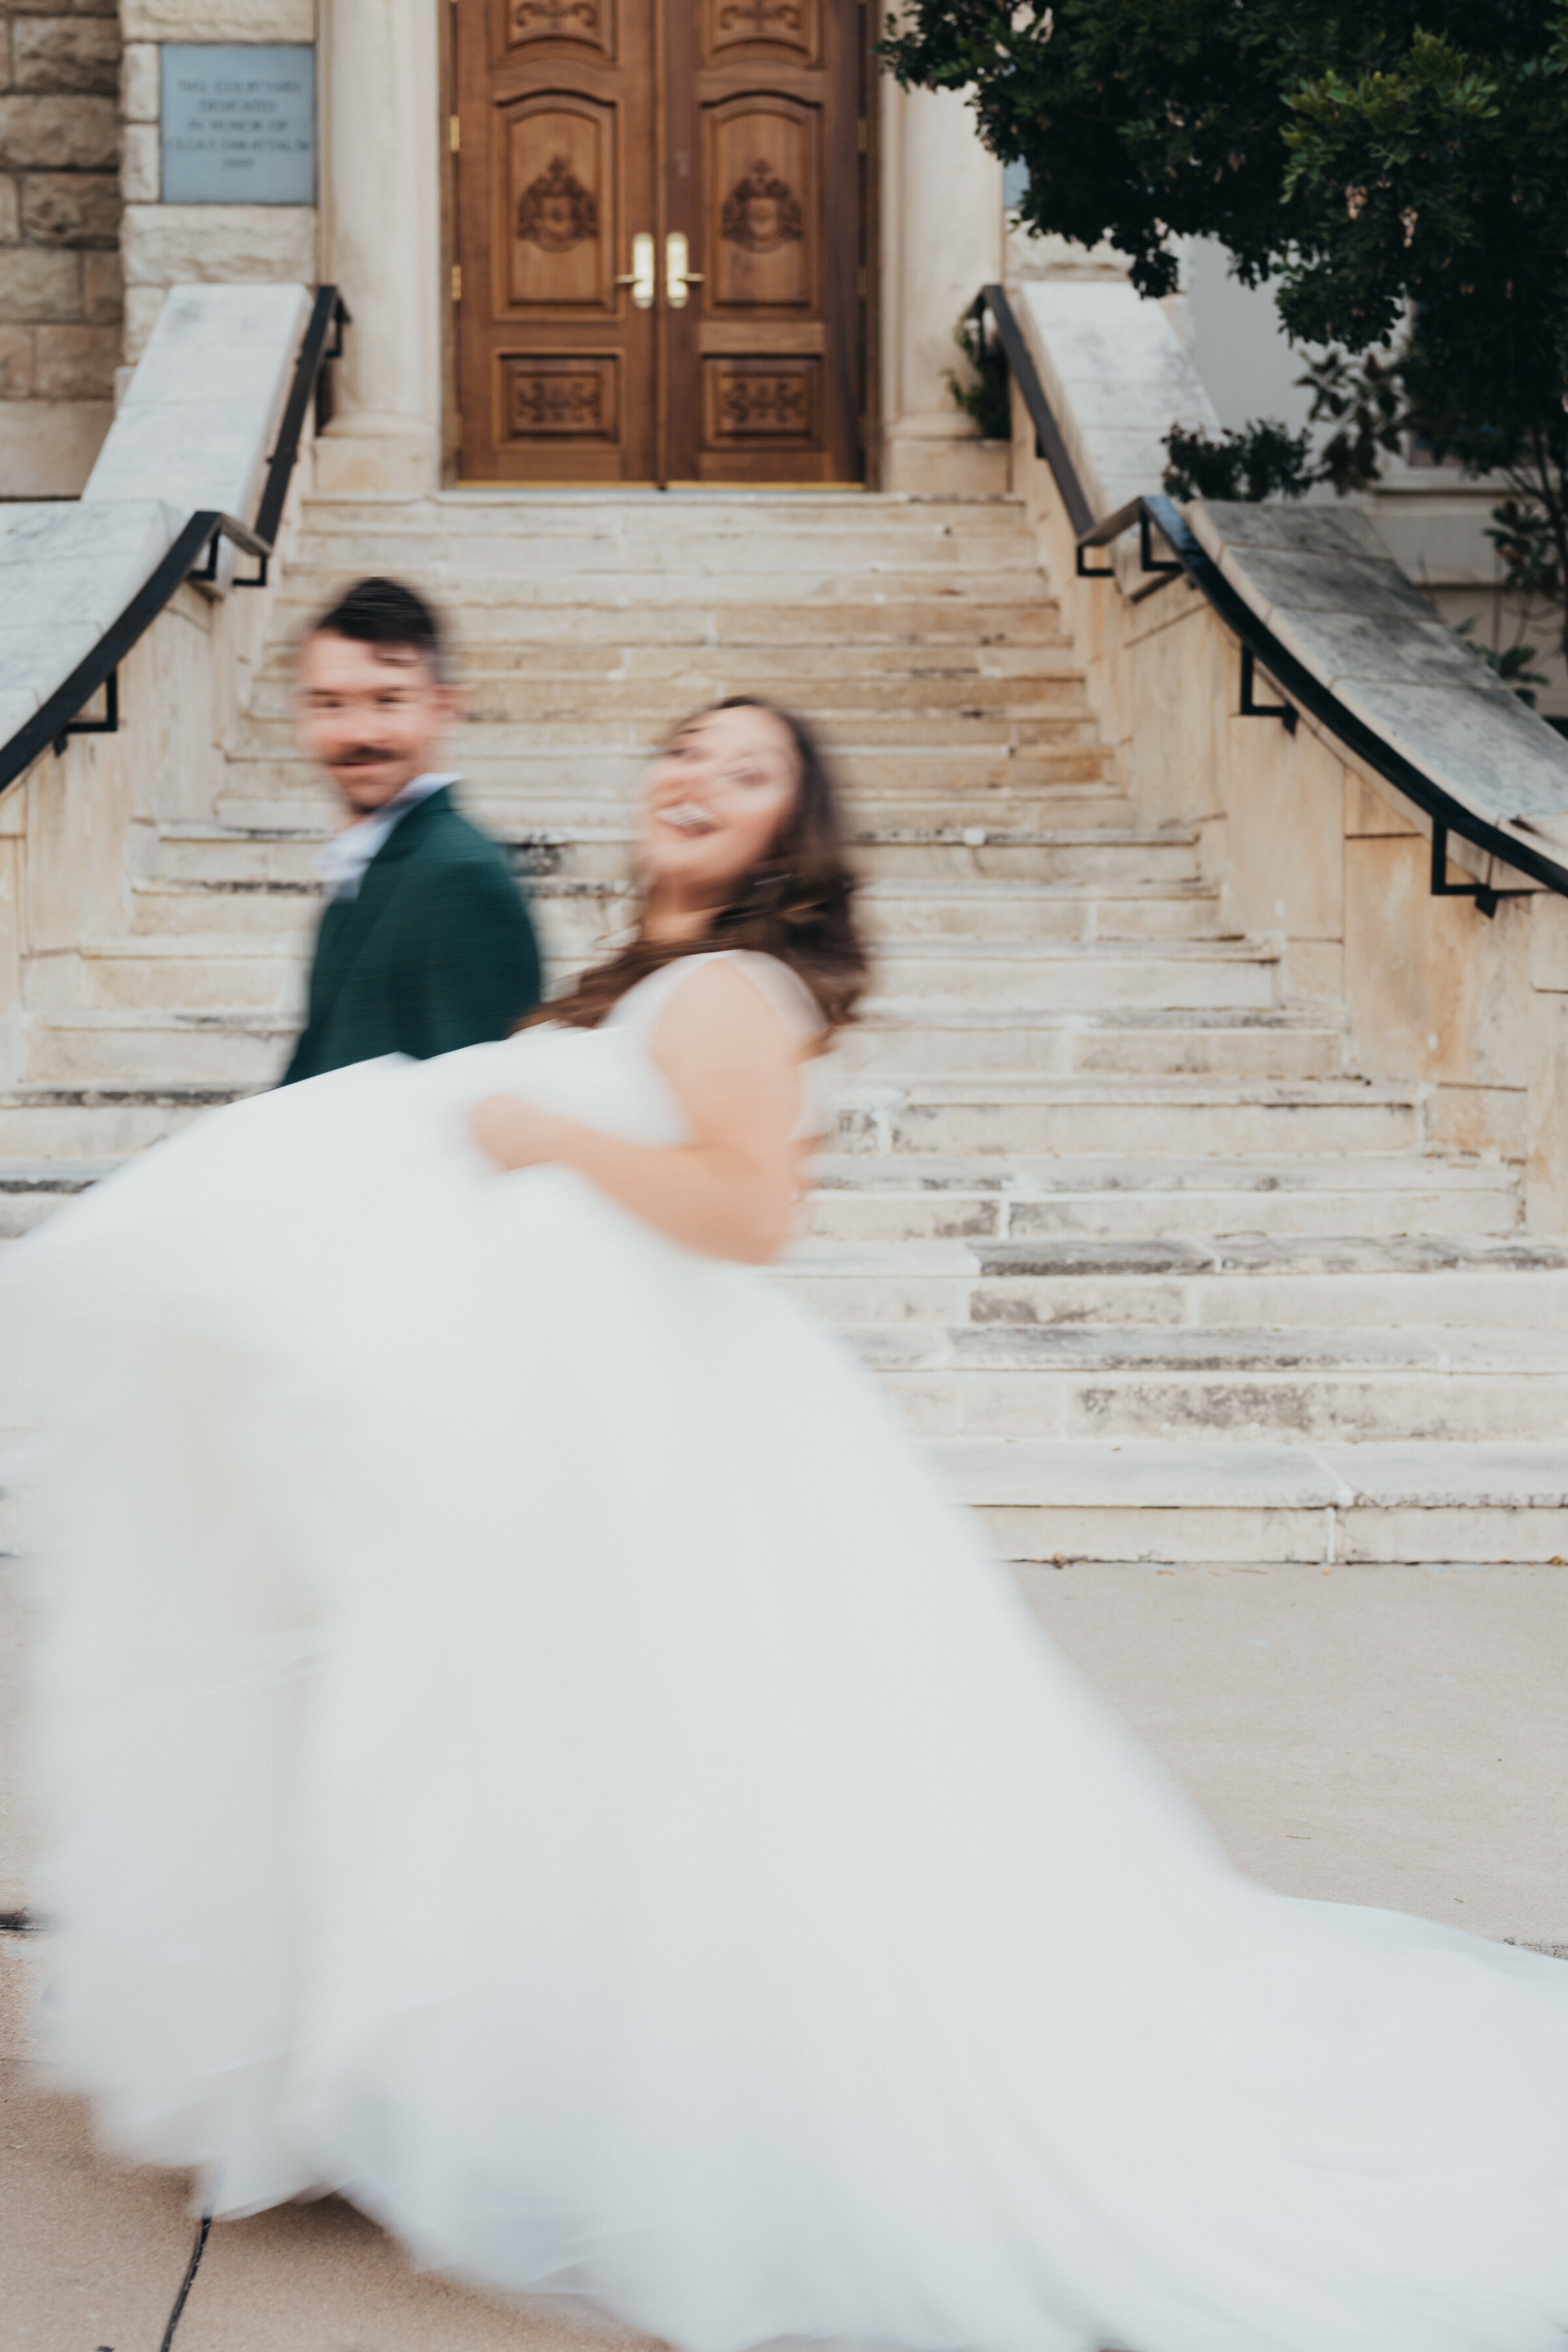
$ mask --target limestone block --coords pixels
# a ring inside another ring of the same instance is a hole
[[[0,163],[15,168],[113,170],[118,164],[119,127],[115,99],[83,95],[58,96],[16,96],[0,97]]]
[[[89,324],[110,324],[118,322],[123,312],[123,293],[120,257],[118,253],[88,252],[82,256],[82,316]]]
[[[0,508],[0,723],[5,738],[64,679],[153,571],[174,536],[180,518],[154,500],[95,511],[64,501]]]
[[[1465,899],[1435,899],[1430,896],[1427,844],[1417,838],[1355,839],[1345,844],[1345,989],[1357,1066],[1373,1075],[1430,1079],[1451,1088],[1522,1087],[1529,1082],[1531,1044],[1523,1011],[1529,1001],[1530,901],[1504,901],[1490,922]]]
[[[1433,615],[1428,602],[1386,554],[1364,516],[1342,509],[1194,501],[1188,511],[1195,533],[1232,586],[1310,671],[1380,738],[1459,802],[1498,824],[1538,816],[1568,818],[1568,743],[1489,675]]]
[[[21,1003],[23,884],[24,845],[16,836],[0,838],[0,1014],[15,1010]],[[6,1710],[7,1724],[16,1721],[16,1701]]]
[[[1529,1100],[1530,1119],[1526,1165],[1526,1216],[1532,1232],[1568,1234],[1568,1002],[1560,993],[1535,993],[1530,1011],[1532,1032],[1531,1078]]]
[[[1524,1087],[1511,1088],[1440,1085],[1426,1106],[1427,1140],[1438,1150],[1477,1153],[1493,1151],[1510,1160],[1524,1160],[1529,1143],[1529,1097]]]
[[[1286,971],[1287,992],[1291,1000],[1337,1003],[1342,996],[1345,983],[1345,958],[1341,941],[1291,939],[1289,945]]]
[[[127,123],[123,136],[121,188],[124,202],[155,204],[159,199],[161,181],[160,135],[156,123]]]
[[[249,519],[310,307],[303,286],[197,285],[176,286],[166,300],[83,497],[86,501],[162,497],[187,509],[209,506]]]
[[[17,247],[0,251],[0,321],[28,321],[70,320],[80,314],[82,278],[81,257],[74,252]]]
[[[127,384],[153,331],[167,292],[167,289],[153,287],[132,287],[125,290],[122,346],[132,365],[127,373]]]
[[[1512,694],[1485,685],[1423,688],[1356,682],[1342,688],[1344,699],[1393,746],[1460,800],[1488,816],[1509,818],[1536,813],[1550,815],[1568,810],[1568,744]]]
[[[973,435],[893,434],[885,442],[881,488],[890,492],[917,496],[1005,497],[1008,488],[1011,444],[984,440]]]
[[[1340,940],[1343,928],[1343,768],[1338,754],[1306,728],[1290,734],[1282,724],[1237,716],[1227,719],[1226,732],[1226,796],[1230,812],[1230,871],[1227,908],[1232,920],[1246,931],[1280,929],[1292,940]]]
[[[237,281],[315,282],[317,215],[315,207],[216,205],[177,206],[137,204],[126,205],[121,236],[126,283],[166,287],[183,280],[225,284]]]
[[[49,399],[106,401],[112,398],[120,338],[115,328],[81,325],[40,325],[36,331],[36,388],[39,397]]]
[[[21,220],[24,232],[29,242],[40,245],[114,247],[118,241],[121,201],[119,173],[27,173],[21,182]]]
[[[111,414],[110,404],[101,401],[58,402],[32,401],[0,401],[0,499],[49,498],[72,500],[79,494],[109,428]]]
[[[1311,667],[1317,670],[1315,625],[1308,618],[1321,613],[1363,614],[1385,628],[1400,623],[1431,625],[1431,610],[1414,585],[1390,561],[1360,555],[1263,549],[1237,551],[1226,546],[1218,552],[1220,569],[1251,605]],[[1194,522],[1202,509],[1194,509]]]
[[[1131,782],[1141,808],[1152,821],[1193,821],[1215,813],[1222,767],[1221,738],[1233,654],[1224,633],[1210,620],[1206,609],[1187,600],[1171,605],[1163,590],[1141,611],[1141,617],[1157,606],[1171,616],[1164,627],[1151,626],[1130,659],[1125,704],[1130,724],[1128,752]],[[1108,583],[1100,593],[1116,593]]]
[[[1175,422],[1214,430],[1218,419],[1196,370],[1158,304],[1141,298],[1124,278],[1055,278],[1018,289],[1021,320],[1047,394],[1092,508],[1103,516],[1133,494],[1159,489],[1166,460],[1163,436]]]
[[[123,121],[128,124],[157,123],[161,110],[161,65],[158,44],[147,41],[128,41],[123,47],[121,72],[121,105]]]
[[[0,247],[17,243],[20,236],[20,208],[17,184],[14,177],[0,174]]]
[[[128,41],[310,43],[316,39],[315,0],[121,0],[121,13],[123,34]]]
[[[33,389],[34,331],[28,327],[16,325],[0,328],[0,402],[20,401],[29,398]]]
[[[1487,685],[1487,674],[1475,656],[1443,622],[1411,619],[1395,629],[1365,612],[1317,612],[1311,617],[1313,668],[1338,687],[1359,680],[1466,688]]]
[[[120,27],[109,16],[19,16],[13,20],[13,87],[19,91],[115,93],[119,88]]]
[[[1390,561],[1387,548],[1368,518],[1358,509],[1340,505],[1301,504],[1279,500],[1251,502],[1205,499],[1194,503],[1189,519],[1201,541],[1214,553],[1221,547],[1268,549],[1337,557],[1364,557],[1386,563]]]
[[[1532,987],[1540,992],[1568,992],[1568,900],[1554,893],[1542,892],[1530,902],[1530,975]]]
[[[1345,810],[1344,832],[1348,837],[1416,835],[1421,829],[1398,802],[1393,787],[1363,776],[1357,770],[1347,766],[1344,772]]]

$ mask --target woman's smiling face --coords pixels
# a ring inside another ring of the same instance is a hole
[[[744,877],[763,864],[792,814],[799,788],[799,764],[794,739],[784,721],[766,708],[742,706],[707,710],[685,725],[648,772],[644,784],[640,843],[641,865],[654,896],[687,908],[723,906]]]

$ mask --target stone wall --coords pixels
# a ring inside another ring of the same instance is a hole
[[[318,277],[316,206],[163,204],[160,203],[160,47],[164,43],[312,43],[316,37],[315,0],[119,0],[124,39],[123,253],[126,297],[124,360],[133,365],[145,347],[168,288],[176,282],[268,282],[313,284]]]
[[[80,490],[110,425],[121,317],[119,85],[121,45],[117,0],[0,0],[0,498],[71,497]]]
[[[1568,898],[1535,887],[1503,900],[1489,921],[1469,898],[1431,897],[1429,820],[1307,718],[1291,732],[1276,719],[1240,714],[1238,645],[1185,575],[1142,578],[1130,537],[1111,577],[1076,577],[1074,532],[1015,389],[1014,488],[1026,499],[1099,723],[1143,821],[1194,828],[1235,933],[1279,939],[1287,1004],[1344,1006],[1347,1076],[1419,1087],[1427,1146],[1523,1167],[1528,1225],[1542,1234],[1568,1234]],[[1086,470],[1134,462],[1131,426],[1086,432],[1058,384],[1056,413]],[[1451,836],[1449,879],[1490,879],[1508,890],[1524,882]],[[1137,411],[1140,390],[1155,422],[1160,383],[1133,384],[1123,368],[1108,397],[1118,416]],[[1129,470],[1117,483],[1124,498],[1142,487]],[[1259,700],[1274,699],[1268,680],[1259,677]]]

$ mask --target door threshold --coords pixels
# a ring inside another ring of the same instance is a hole
[[[653,502],[691,499],[801,499],[805,498],[858,499],[869,494],[865,484],[755,484],[731,485],[681,481],[662,488],[647,482],[614,485],[492,482],[472,481],[447,485],[436,495],[451,499],[499,500],[504,499],[521,502],[540,502],[564,499],[586,502],[638,501]]]

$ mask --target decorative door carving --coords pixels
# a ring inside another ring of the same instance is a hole
[[[859,478],[862,340],[859,0],[456,0],[456,224],[460,475],[468,480],[828,482]]]

